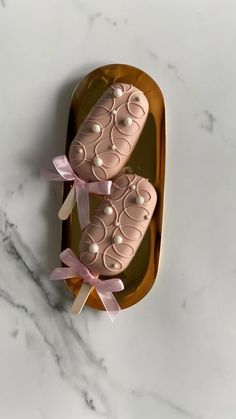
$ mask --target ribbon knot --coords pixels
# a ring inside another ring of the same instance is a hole
[[[52,161],[58,173],[53,173],[49,171],[45,170],[41,171],[41,176],[46,179],[50,181],[58,181],[62,180],[67,181],[74,181],[73,186],[70,191],[65,200],[58,214],[60,219],[67,219],[72,211],[72,209],[77,201],[77,206],[79,221],[82,230],[90,223],[89,210],[89,193],[95,193],[101,195],[109,195],[111,191],[112,182],[110,181],[87,182],[77,176],[65,155],[61,155],[54,158]]]
[[[120,309],[120,307],[118,303],[113,294],[113,292],[118,292],[123,290],[124,286],[122,280],[118,278],[113,278],[105,280],[99,279],[98,275],[93,275],[86,266],[82,264],[71,249],[68,248],[60,254],[61,261],[68,267],[55,268],[50,277],[51,280],[63,280],[76,277],[81,277],[85,283],[89,284],[92,287],[94,287],[111,319],[113,322]]]

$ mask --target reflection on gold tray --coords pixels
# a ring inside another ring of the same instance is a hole
[[[157,273],[160,250],[164,189],[165,155],[165,114],[163,97],[160,89],[151,77],[139,69],[128,65],[118,64],[112,64],[95,69],[90,73],[78,84],[73,93],[70,110],[67,134],[66,151],[67,156],[70,145],[81,123],[86,117],[91,108],[110,85],[116,82],[128,83],[132,84],[145,93],[149,103],[149,114],[145,126],[138,142],[126,166],[126,171],[148,178],[156,189],[158,197],[158,203],[148,230],[135,256],[127,269],[119,275],[125,285],[125,289],[115,295],[121,309],[134,305],[149,292],[154,282]],[[62,223],[62,250],[69,247],[77,254],[81,232],[77,216],[77,210],[74,209],[69,219]],[[78,295],[82,282],[81,278],[66,279],[66,283],[73,295]],[[104,309],[95,289],[90,295],[86,303],[97,309]],[[97,204],[99,198],[90,195],[90,206],[92,213]],[[63,200],[68,193],[70,188],[69,182],[64,182]]]

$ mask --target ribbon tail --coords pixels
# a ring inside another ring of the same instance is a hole
[[[118,292],[124,290],[124,285],[121,279],[117,278],[113,278],[104,280],[100,280],[98,277],[94,282],[94,286],[102,292],[113,292],[111,293]]]
[[[101,292],[96,289],[97,292],[108,314],[112,322],[114,322],[115,319],[121,309],[117,301],[112,292],[106,291]]]
[[[112,181],[108,180],[110,181],[89,182],[87,185],[89,192],[98,194],[103,195],[108,195],[111,193]]]
[[[76,186],[76,196],[77,204],[78,214],[80,225],[82,230],[90,223],[89,208],[89,194],[87,190],[83,189],[80,185]]]
[[[70,181],[75,179],[75,174],[66,156],[65,155],[61,155],[56,157],[52,160],[52,161],[56,169],[63,179],[67,181]]]
[[[76,277],[79,277],[84,278],[90,276],[90,274],[88,268],[82,264],[73,251],[69,248],[67,248],[60,254],[60,258],[62,262],[66,265],[70,267],[71,271],[76,273]]]
[[[53,181],[62,181],[64,180],[62,176],[59,174],[48,171],[50,170],[45,169],[41,169],[40,172],[40,178],[44,180]]]
[[[55,268],[51,274],[49,278],[51,280],[62,280],[67,279],[74,278],[79,276],[77,272],[71,268],[66,268],[60,267],[62,268]]]
[[[76,202],[76,195],[75,186],[73,185],[65,200],[60,209],[58,213],[58,216],[60,220],[65,220],[68,218],[72,211]]]

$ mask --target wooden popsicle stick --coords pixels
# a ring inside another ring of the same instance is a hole
[[[73,303],[71,310],[74,315],[79,314],[82,310],[90,294],[90,293],[94,287],[86,283],[83,283],[78,294],[77,295]]]
[[[60,209],[58,213],[58,215],[59,219],[64,220],[68,218],[76,202],[76,195],[75,186],[73,185],[63,204]]]

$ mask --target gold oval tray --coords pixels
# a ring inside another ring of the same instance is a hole
[[[121,292],[114,294],[122,310],[123,309],[132,306],[142,299],[150,290],[154,282],[157,273],[160,250],[162,223],[164,188],[165,158],[165,112],[163,95],[160,89],[153,79],[140,69],[125,64],[111,64],[96,69],[90,73],[76,86],[72,97],[69,115],[66,146],[66,155],[68,155],[70,145],[81,123],[85,118],[91,108],[106,89],[112,84],[116,82],[130,83],[142,90],[149,100],[149,114],[144,129],[127,165],[126,171],[138,174],[149,179],[156,189],[158,197],[158,202],[148,230],[138,251],[128,268],[120,276],[126,288]],[[69,247],[77,254],[81,232],[78,221],[77,210],[74,209],[69,219],[62,222],[62,250]],[[105,309],[94,289],[90,294],[86,304],[97,309]],[[74,278],[65,281],[72,294],[76,296],[80,289],[82,282],[81,278]],[[90,201],[91,212],[97,206],[98,198],[91,196]],[[64,182],[63,200],[67,195],[71,186],[68,182]]]

